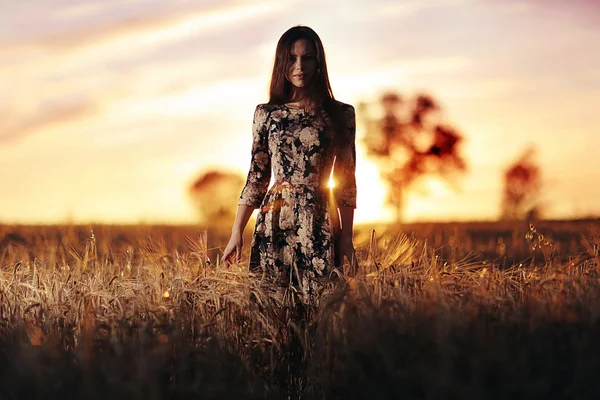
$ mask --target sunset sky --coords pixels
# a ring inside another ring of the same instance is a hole
[[[413,194],[407,206],[407,220],[490,220],[498,217],[503,168],[533,143],[543,175],[543,198],[548,218],[568,218],[600,214],[600,14],[600,2],[581,0],[438,0],[393,1],[359,0],[249,1],[203,0],[32,0],[0,2],[0,223],[119,222],[193,223],[195,216],[185,188],[201,171],[215,167],[246,174],[250,162],[251,126],[255,104],[268,101],[267,91],[277,39],[291,26],[301,24],[314,28],[324,43],[334,94],[339,100],[356,105],[361,101],[375,101],[388,88],[407,95],[423,90],[442,104],[446,120],[466,136],[463,150],[471,169],[454,190],[436,181],[427,182],[428,194]],[[393,214],[384,208],[384,188],[359,143],[357,164],[358,194],[357,222],[384,220]]]

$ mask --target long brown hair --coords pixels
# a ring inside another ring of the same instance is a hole
[[[323,111],[329,116],[336,134],[336,139],[340,140],[341,127],[341,113],[333,94],[329,80],[324,48],[321,40],[315,31],[309,27],[299,25],[289,29],[282,35],[277,44],[275,57],[270,85],[269,95],[270,95],[269,103],[272,104],[282,105],[290,101],[292,93],[292,85],[287,76],[288,67],[290,59],[291,48],[296,41],[303,39],[311,42],[316,50],[316,57],[318,65],[317,73],[310,85],[311,89],[308,95],[307,102],[316,108],[317,113]]]

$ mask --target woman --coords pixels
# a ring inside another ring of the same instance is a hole
[[[283,286],[294,285],[304,303],[312,300],[320,286],[319,281],[332,273],[334,267],[341,267],[345,255],[352,266],[356,266],[355,253],[352,238],[354,211],[356,205],[355,158],[355,112],[353,106],[335,101],[330,85],[322,42],[313,30],[304,26],[296,26],[285,32],[278,42],[270,87],[270,103],[257,105],[254,115],[252,155],[249,173],[238,203],[238,209],[231,236],[223,255],[223,259],[241,261],[243,231],[254,209],[259,208],[251,245],[250,269],[279,279]],[[333,168],[334,191],[327,186]],[[272,168],[275,183],[269,188]]]

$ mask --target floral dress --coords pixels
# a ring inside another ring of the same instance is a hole
[[[339,226],[336,206],[356,208],[355,153],[355,110],[350,104],[338,103],[343,121],[344,139],[334,146],[334,134],[329,117],[319,117],[308,111],[276,104],[261,104],[256,107],[253,122],[253,139],[251,163],[246,183],[241,193],[238,204],[258,207],[259,211],[250,248],[250,270],[277,278],[281,287],[294,289],[302,301],[309,302],[322,287],[320,281],[331,274],[334,267],[336,226]],[[334,190],[329,189],[329,180],[333,170]],[[272,173],[274,183],[269,189]]]

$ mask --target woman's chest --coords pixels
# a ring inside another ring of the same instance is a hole
[[[296,154],[319,154],[324,157],[333,151],[333,136],[332,131],[326,122],[310,116],[304,116],[304,118],[290,118],[279,121],[273,121],[269,126],[269,149],[273,155],[279,153],[295,155]]]

